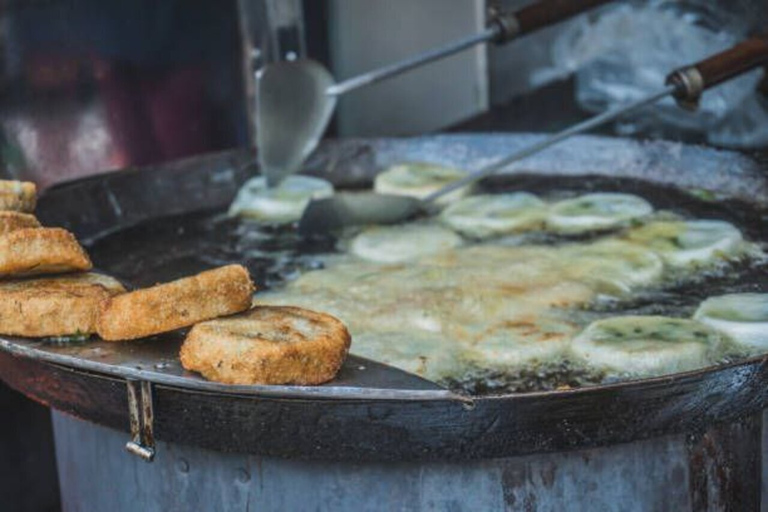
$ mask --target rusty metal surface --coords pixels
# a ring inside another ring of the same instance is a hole
[[[153,407],[152,384],[147,381],[139,381],[128,379],[126,385],[128,394],[129,414],[129,419],[131,434],[131,440],[124,445],[126,450],[148,462],[152,462],[155,456],[154,425],[154,412]]]
[[[692,509],[698,511],[732,510],[737,511],[759,510],[761,505],[762,457],[762,444],[763,422],[761,415],[756,415],[728,425],[719,426],[699,435],[691,436],[688,441],[689,486]]]
[[[149,465],[121,451],[122,433],[54,413],[57,454],[61,465],[69,469],[62,477],[64,511],[108,510],[112,512],[197,510],[262,511],[419,511],[660,512],[750,512],[759,510],[760,475],[753,463],[760,449],[760,416],[749,418],[739,424],[717,426],[691,440],[687,435],[668,436],[605,448],[582,449],[570,452],[476,461],[388,462],[301,461],[249,455],[242,453],[222,453],[161,441],[155,462]],[[98,485],[106,480],[119,481],[121,485]]]
[[[17,389],[76,416],[128,431],[125,386],[114,386],[128,378],[154,382],[156,438],[219,450],[278,456],[355,460],[466,459],[547,452],[620,443],[680,432],[702,432],[715,421],[729,421],[753,414],[768,404],[768,361],[763,357],[685,374],[569,391],[466,398],[390,367],[351,357],[337,380],[322,387],[251,386],[235,387],[208,382],[181,369],[176,358],[180,337],[176,334],[149,341],[125,343],[92,342],[81,346],[56,347],[29,340],[0,338],[0,376]],[[247,152],[228,152],[150,169],[132,171],[88,179],[52,189],[40,201],[39,214],[44,223],[67,226],[88,242],[144,222],[168,216],[223,209],[249,174]],[[669,143],[644,143],[597,137],[579,137],[508,171],[523,183],[532,176],[556,174],[561,181],[595,174],[610,182],[616,176],[713,192],[720,198],[763,207],[768,203],[768,185],[760,166],[743,155]],[[381,167],[401,160],[426,160],[473,169],[502,154],[538,138],[534,135],[456,135],[413,139],[357,140],[326,143],[308,165],[312,172],[349,186],[364,186]],[[751,219],[762,227],[766,217]]]

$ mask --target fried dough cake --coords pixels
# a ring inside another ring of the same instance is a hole
[[[0,277],[15,277],[91,270],[92,266],[90,259],[73,235],[64,229],[58,228],[25,228],[15,230],[0,236]]]
[[[31,337],[66,336],[90,334],[95,332],[97,319],[104,303],[112,296],[125,292],[124,286],[116,280],[108,276],[94,273],[85,273],[53,277],[24,279],[8,281],[0,281],[0,334]]]
[[[34,211],[36,204],[36,185],[30,182],[26,182],[6,180],[0,180],[0,210],[6,210],[30,213]]]
[[[248,309],[251,305],[253,292],[255,288],[246,269],[240,265],[229,265],[211,270],[189,277],[120,295],[110,300],[103,311],[98,323],[97,332],[103,339],[111,341],[136,339],[170,331],[221,316],[234,314]]]
[[[247,312],[227,318],[200,323],[192,328],[181,348],[180,357],[183,367],[200,373],[207,379],[224,383],[245,385],[268,384],[316,385],[333,379],[343,363],[349,349],[351,338],[344,324],[333,316],[290,306],[257,306]]]
[[[30,228],[38,228],[42,226],[34,215],[15,211],[0,211],[0,236],[19,229]]]

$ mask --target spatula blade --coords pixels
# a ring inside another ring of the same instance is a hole
[[[325,93],[334,82],[333,77],[322,65],[309,59],[289,62],[279,62],[267,65],[257,73],[256,90],[257,107],[256,116],[256,134],[259,162],[269,186],[275,186],[283,179],[298,170],[304,161],[316,147],[325,130],[335,108],[336,98]]]

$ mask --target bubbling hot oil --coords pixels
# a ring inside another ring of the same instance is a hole
[[[343,257],[336,254],[339,241],[332,237],[309,241],[296,236],[295,226],[271,226],[229,218],[217,212],[199,214],[158,220],[128,229],[95,242],[90,248],[96,266],[135,286],[142,286],[172,279],[224,264],[241,263],[247,267],[262,291],[272,290],[280,294],[308,272],[331,268]],[[698,304],[708,296],[740,292],[767,292],[768,266],[763,259],[751,259],[720,265],[692,275],[677,276],[665,274],[663,282],[619,299],[601,297],[566,311],[569,320],[582,327],[595,319],[619,315],[660,315],[689,318]],[[505,369],[488,369],[476,364],[453,367],[456,372],[430,377],[453,390],[477,395],[566,389],[625,380],[631,376],[592,370],[563,357],[555,360],[542,361]],[[540,232],[494,240],[494,244],[510,247],[531,245],[553,247],[591,243],[612,234],[600,233],[574,237],[561,237]],[[745,216],[737,210],[728,219],[753,238],[762,232],[762,217],[751,212]],[[686,217],[700,217],[709,205],[685,202],[690,209],[676,212]],[[723,354],[721,364],[737,360],[746,354],[735,352]],[[354,324],[358,317],[366,315],[364,304],[358,304],[359,309],[347,322]],[[333,305],[315,301],[305,306],[320,310]],[[757,219],[758,225],[741,222],[745,219]],[[437,332],[436,336],[449,339],[449,334]],[[719,214],[731,212],[720,205]]]

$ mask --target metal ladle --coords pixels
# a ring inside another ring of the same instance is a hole
[[[481,43],[492,42],[502,44],[539,29],[559,22],[612,0],[544,0],[512,13],[498,13],[493,17],[484,31],[402,61],[358,76],[336,84],[331,74],[319,63],[309,60],[287,61],[267,65],[257,73],[256,92],[257,103],[256,122],[256,134],[259,162],[269,187],[276,186],[286,177],[298,170],[303,162],[316,147],[331,117],[338,97],[346,93],[400,74],[424,64],[444,58]]]
[[[716,55],[690,66],[680,68],[668,75],[665,86],[658,91],[628,105],[605,112],[575,125],[467,175],[422,199],[412,197],[370,193],[338,194],[329,198],[311,201],[300,220],[299,231],[304,235],[321,234],[350,225],[395,223],[405,220],[420,211],[424,211],[436,200],[451,192],[499,171],[510,164],[540,152],[574,135],[580,134],[607,123],[621,116],[672,95],[683,108],[696,109],[700,96],[705,90],[731,79],[768,62],[768,38],[752,38]]]

